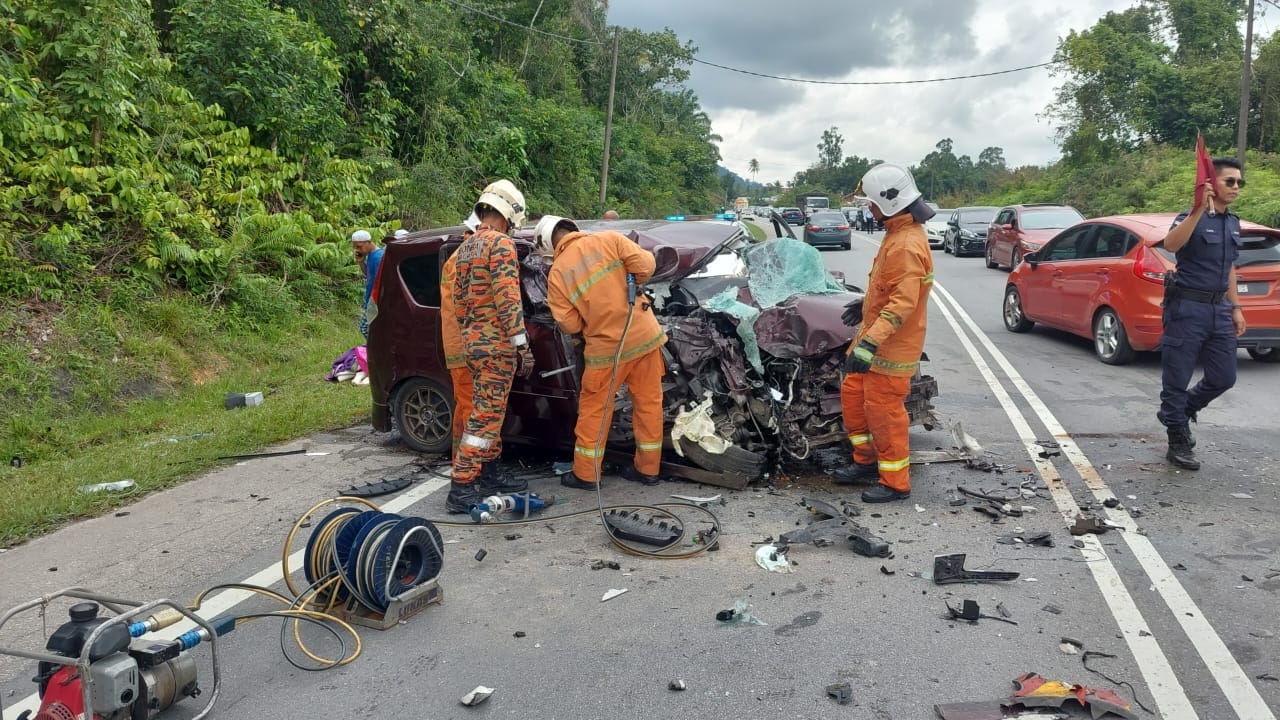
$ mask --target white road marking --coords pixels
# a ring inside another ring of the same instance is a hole
[[[1148,537],[1139,533],[1137,526],[1127,513],[1105,509],[1108,520],[1125,528],[1121,536],[1154,584],[1156,589],[1204,661],[1222,691],[1240,718],[1247,720],[1275,720],[1275,715],[1267,706],[1257,689],[1151,542]],[[1064,456],[1079,474],[1095,497],[1104,500],[1114,496],[1091,463],[1040,398],[949,292],[935,282],[935,289],[952,304],[962,321],[987,350],[1047,429],[1059,443]],[[960,329],[951,321],[953,328]]]
[[[1138,630],[1146,630],[1148,625],[1096,535],[1085,535],[1082,551],[1089,569],[1135,658],[1162,717],[1166,720],[1197,720],[1198,716],[1164,653],[1153,635],[1142,636]],[[1081,510],[1051,462],[1039,457],[1034,431],[945,303],[935,295],[934,302],[952,327],[1013,425],[1038,472],[1045,482],[1065,521],[1069,524]],[[934,290],[943,292],[952,303],[959,304],[935,282]]]
[[[398,513],[423,499],[434,491],[447,485],[449,481],[438,477],[433,477],[380,505],[383,512]],[[242,590],[225,590],[205,600],[196,615],[207,620],[222,615],[246,600],[258,596],[254,593]],[[242,583],[270,587],[283,584],[282,564],[277,562],[243,580]],[[39,694],[33,693],[14,705],[1,705],[0,717],[17,717],[28,709],[34,714],[39,707]],[[188,621],[183,621],[160,632],[166,638],[173,638],[195,626]],[[296,551],[289,556],[289,564],[295,574],[300,568],[305,553],[305,549]]]

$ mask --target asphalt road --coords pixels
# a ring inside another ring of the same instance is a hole
[[[1017,336],[1004,331],[998,311],[1006,273],[937,252],[926,370],[939,381],[938,412],[946,424],[958,420],[1008,471],[995,475],[948,463],[914,467],[911,501],[864,510],[862,521],[894,544],[889,561],[857,557],[841,546],[792,548],[790,573],[770,573],[755,565],[752,543],[794,528],[804,513],[795,503],[804,495],[835,501],[857,495],[817,479],[778,479],[777,487],[724,494],[722,550],[689,560],[661,561],[624,556],[610,547],[596,519],[569,519],[517,528],[445,528],[444,603],[388,631],[363,631],[363,655],[349,666],[319,673],[298,672],[282,660],[274,621],[251,622],[220,642],[223,687],[213,717],[640,718],[692,717],[901,719],[933,717],[933,704],[1001,698],[1024,671],[1130,694],[1131,690],[1090,672],[1061,646],[1064,636],[1114,658],[1091,657],[1088,666],[1129,684],[1151,715],[1134,706],[1139,717],[1271,719],[1280,707],[1280,683],[1257,675],[1280,676],[1277,606],[1280,493],[1274,475],[1279,420],[1272,413],[1280,369],[1241,358],[1240,385],[1207,411],[1196,429],[1204,470],[1179,474],[1164,464],[1162,430],[1154,418],[1159,386],[1158,357],[1144,356],[1127,368],[1098,364],[1088,342],[1043,329]],[[300,441],[312,454],[249,461],[141,500],[124,514],[81,523],[3,554],[0,563],[0,609],[70,584],[143,599],[169,597],[185,602],[213,583],[278,577],[281,546],[291,524],[314,504],[351,484],[420,470],[422,460],[389,438],[357,428]],[[1023,517],[996,524],[968,507],[948,504],[957,484],[999,492],[1027,481],[1044,488]],[[968,552],[968,568],[1020,571],[1014,582],[939,586],[926,579],[935,554]],[[405,514],[440,517],[444,483],[426,473],[412,489],[380,503]],[[672,493],[710,495],[719,490],[676,481],[651,488],[616,481],[604,487],[605,502],[660,502]],[[855,235],[854,250],[823,255],[855,285],[865,279],[879,236]],[[0,697],[6,715],[32,691],[30,663],[0,661]],[[1083,505],[1128,528],[1085,538],[1075,548],[1066,527]],[[42,644],[42,624],[55,627],[63,610],[52,606],[45,624],[35,614],[0,631],[2,644]],[[984,614],[1000,616],[999,605],[1017,625],[984,619],[973,625],[946,619],[946,602],[979,601]],[[538,478],[532,488],[562,496],[554,512],[591,508],[597,498]],[[739,600],[749,601],[766,626],[721,626],[714,615]],[[1050,531],[1054,548],[999,544],[997,535]],[[465,709],[457,699],[481,683],[497,690],[485,705]],[[917,431],[913,449],[946,448],[951,442],[944,431]],[[273,608],[267,600],[211,600],[234,614]],[[838,681],[852,684],[853,703],[838,707],[823,689]],[[1060,456],[1040,459],[1036,438],[1060,442]],[[617,560],[622,570],[590,570],[594,559]],[[1101,502],[1114,495],[1122,507],[1103,511]],[[673,678],[685,680],[687,691],[668,691]],[[601,603],[611,587],[628,593]],[[185,718],[181,705],[165,717]]]

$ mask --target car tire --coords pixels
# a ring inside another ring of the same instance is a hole
[[[452,393],[442,385],[430,379],[418,377],[406,380],[398,387],[393,396],[391,405],[394,425],[399,431],[402,441],[415,451],[425,453],[448,453],[452,444],[452,420],[454,408]]]
[[[1267,348],[1248,348],[1247,351],[1250,357],[1256,361],[1266,363],[1280,363],[1280,348],[1273,347]]]
[[[724,453],[711,453],[696,443],[682,438],[678,442],[685,457],[695,465],[709,471],[723,474],[750,482],[757,480],[763,475],[766,465],[766,457],[734,445],[729,445]]]
[[[986,267],[989,269],[994,269],[998,267],[998,263],[994,259],[992,246],[989,242],[986,246],[985,257]]]
[[[944,253],[949,254],[954,254],[952,248],[950,241],[944,238],[943,247]]]
[[[1006,290],[1002,308],[1002,314],[1006,330],[1017,333],[1024,333],[1030,331],[1035,323],[1027,318],[1021,303],[1020,293],[1015,286],[1009,285]]]
[[[1113,309],[1105,307],[1096,312],[1093,325],[1093,332],[1095,352],[1099,360],[1108,365],[1124,365],[1132,361],[1135,352],[1129,341],[1122,322]]]
[[[1009,270],[1011,272],[1019,266],[1023,259],[1021,249],[1013,248]]]
[[[851,240],[850,242],[846,242],[842,247],[842,249],[846,251],[850,251],[852,246],[851,245]]]

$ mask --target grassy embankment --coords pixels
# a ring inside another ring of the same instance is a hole
[[[323,381],[334,358],[361,340],[354,323],[355,310],[345,305],[251,329],[218,319],[205,306],[187,298],[151,301],[120,313],[104,307],[72,308],[47,316],[27,308],[0,311],[0,394],[6,399],[0,415],[0,548],[17,544],[75,519],[96,515],[134,500],[142,494],[174,485],[225,462],[218,456],[244,454],[321,429],[345,426],[368,416],[369,388]],[[230,411],[223,408],[226,393],[260,391],[266,396],[261,406]],[[133,478],[138,486],[126,492],[79,493],[78,486]]]

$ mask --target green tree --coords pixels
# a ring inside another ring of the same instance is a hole
[[[756,158],[752,158],[749,162],[749,172],[751,173],[753,182],[755,182],[758,173],[760,168],[759,162]]]
[[[819,167],[826,169],[834,168],[839,165],[843,157],[842,143],[843,139],[835,125],[824,131],[817,146],[819,153]]]

